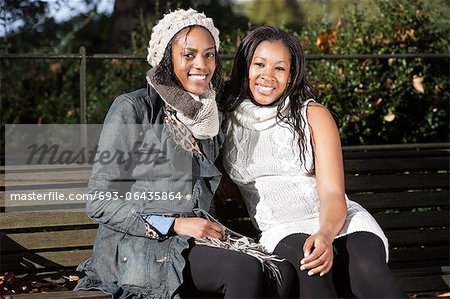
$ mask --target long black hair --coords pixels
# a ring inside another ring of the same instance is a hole
[[[214,41],[214,39],[209,30],[202,26],[198,25],[192,25],[186,27],[182,29],[176,34],[172,37],[170,41],[166,47],[162,60],[156,68],[155,73],[155,79],[158,84],[173,86],[178,86],[182,87],[175,75],[174,69],[172,61],[172,44],[187,27],[187,31],[184,38],[185,38],[185,43],[190,32],[195,28],[202,28],[206,30]],[[222,70],[220,57],[215,46],[215,59],[216,67],[213,75],[211,81],[211,83],[217,95],[221,93],[223,87]]]
[[[305,75],[305,61],[303,49],[297,39],[292,36],[281,29],[269,26],[260,26],[249,33],[243,40],[236,53],[230,79],[225,84],[224,92],[219,101],[219,108],[225,112],[233,112],[244,99],[250,99],[255,102],[249,88],[249,69],[255,51],[259,44],[264,41],[273,42],[281,41],[289,51],[291,57],[290,80],[284,92],[275,102],[278,106],[277,118],[291,127],[293,131],[298,137],[298,143],[301,153],[301,160],[305,162],[306,142],[304,129],[308,124],[306,120],[302,117],[301,110],[307,100],[312,99],[317,100],[317,94],[313,86],[307,79]],[[288,95],[290,100],[290,107],[288,116],[283,116],[280,112]]]

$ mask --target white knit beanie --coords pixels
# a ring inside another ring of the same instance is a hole
[[[197,12],[197,11],[191,8],[187,10],[181,9],[177,10],[165,15],[153,28],[151,38],[149,42],[147,60],[150,65],[154,67],[160,64],[166,48],[171,39],[181,30],[186,27],[193,25],[198,25],[204,27],[210,32],[215,42],[216,49],[218,52],[220,43],[219,36],[219,30],[215,27],[212,19],[205,16],[205,14]]]

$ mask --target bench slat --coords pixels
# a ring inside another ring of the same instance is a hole
[[[449,151],[450,144],[446,148],[436,149],[413,149],[391,150],[379,150],[371,151],[373,150],[361,151],[353,151],[349,148],[356,148],[353,146],[347,147],[343,146],[343,156],[345,160],[360,159],[366,159],[383,158],[385,159],[399,157],[445,157],[449,156],[450,150]]]
[[[15,192],[10,192],[0,191],[0,209],[7,212],[45,211],[63,210],[72,209],[84,209],[87,201],[86,192],[86,188],[70,188],[66,189],[52,190],[34,190]],[[56,197],[61,196],[65,200],[60,200],[48,199],[49,191],[53,192],[53,194],[58,193],[52,196]],[[44,196],[47,196],[45,200],[37,200],[37,194],[47,194]],[[14,199],[14,196],[19,196],[23,199],[26,198],[27,200]],[[28,198],[35,198],[35,200],[28,200]],[[70,200],[69,198],[77,199],[75,200]],[[9,197],[6,200],[5,197]]]
[[[391,247],[414,246],[425,245],[448,245],[449,241],[449,228],[443,228],[441,229],[412,230],[392,231],[386,231],[385,233],[389,241]]]
[[[20,206],[31,205],[29,206],[38,205],[55,204],[55,205],[59,204],[70,203],[75,202],[68,200],[64,201],[58,200],[48,200],[48,196],[46,200],[18,200],[20,198],[24,198],[25,195],[28,198],[32,198],[33,194],[42,193],[52,191],[62,195],[66,199],[68,199],[70,194],[86,194],[86,186],[81,188],[67,188],[56,190],[42,190],[37,189],[25,190],[18,192],[10,192],[0,191],[0,205],[1,207],[5,206],[5,201],[8,206]],[[36,199],[36,195],[33,197]]]
[[[46,269],[44,270],[59,269],[66,267],[75,267],[83,261],[90,257],[92,253],[92,249],[85,249],[83,250],[57,251],[49,252],[28,252],[21,254],[8,254],[2,255],[2,262],[0,265],[0,271],[4,272],[8,270],[15,269],[15,273],[26,273],[33,272],[33,270]]]
[[[417,171],[427,171],[448,170],[449,160],[450,162],[449,157],[434,157],[402,158],[372,159],[344,160],[344,168],[346,173],[356,173],[379,172],[385,173],[390,172]]]
[[[61,203],[57,204],[58,203],[45,204],[45,203],[37,205],[27,206],[14,206],[0,207],[0,211],[4,211],[9,213],[14,212],[31,212],[44,211],[46,212],[51,211],[58,212],[66,210],[84,210],[86,205],[83,201],[79,202],[74,201],[74,202]]]
[[[396,248],[390,249],[390,262],[399,262],[420,261],[426,261],[431,259],[436,260],[448,260],[450,255],[448,246],[439,246],[435,247],[427,247],[405,248]]]
[[[421,277],[406,277],[398,276],[397,278],[401,287],[405,290],[408,290],[409,293],[425,292],[448,291],[450,287],[450,274],[445,274],[443,275],[433,275]]]
[[[426,227],[449,226],[449,211],[428,211],[426,212],[407,212],[395,213],[377,214],[373,214],[374,217],[383,229],[402,228]]]
[[[92,246],[96,235],[97,229],[85,229],[81,230],[59,231],[27,233],[1,234],[1,245],[0,252],[15,252],[40,249],[63,248],[67,248],[81,246]]]
[[[14,299],[81,299],[79,298],[88,299],[101,299],[112,298],[111,295],[108,295],[100,291],[75,291],[77,292],[69,291],[58,291],[56,292],[39,293],[33,294],[22,294],[14,295]]]
[[[59,171],[89,171],[92,169],[92,165],[86,164],[51,164],[53,165],[47,164],[38,164],[36,165],[14,165],[0,166],[0,173],[6,173],[4,172],[13,173],[36,172],[44,172],[48,171],[52,172]]]
[[[77,170],[75,171],[57,171],[35,172],[11,173],[7,171],[5,175],[5,185],[7,189],[10,187],[27,185],[28,186],[39,185],[43,184],[68,183],[87,183],[90,175],[90,170]]]
[[[36,190],[57,191],[62,190],[68,188],[86,188],[87,184],[87,182],[69,182],[57,181],[59,182],[44,184],[25,184],[27,183],[19,184],[10,184],[6,187],[2,185],[0,189],[1,191],[5,191],[6,190],[9,192],[18,192],[27,191],[35,189]]]
[[[430,189],[438,188],[449,189],[449,174],[447,173],[440,174],[436,173],[430,173],[428,174],[403,174],[371,175],[363,176],[365,175],[358,176],[346,175],[346,191],[350,194],[355,192],[368,191],[399,190],[407,190]]]
[[[23,212],[3,213],[0,219],[0,228],[5,229],[31,228],[38,227],[52,227],[59,226],[80,225],[95,224],[95,222],[89,218],[83,210],[76,211],[72,211],[43,212],[45,211],[37,212]]]
[[[436,273],[440,275],[445,274],[450,274],[450,266],[434,266],[432,267],[422,268],[413,267],[406,269],[396,269],[392,271],[397,275],[401,275],[405,277],[411,277],[424,276],[436,274]]]
[[[370,211],[389,209],[416,208],[425,207],[448,206],[450,194],[449,190],[443,190],[439,191],[429,191],[407,192],[398,192],[376,193],[369,194],[363,193],[353,194],[349,196],[351,200],[354,200]]]

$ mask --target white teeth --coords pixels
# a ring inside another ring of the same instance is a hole
[[[257,85],[257,87],[261,90],[266,92],[270,91],[274,89],[273,87],[268,87],[260,85]]]
[[[189,75],[192,79],[197,80],[205,80],[207,76],[205,75]]]

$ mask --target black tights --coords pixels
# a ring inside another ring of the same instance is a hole
[[[224,294],[224,298],[256,298],[261,297],[263,277],[263,270],[261,264],[256,258],[240,252],[200,245],[194,245],[187,254],[186,259],[186,266],[183,273],[184,279],[182,286],[180,288],[179,293],[182,298],[216,297],[218,293]]]
[[[308,276],[306,271],[300,270],[300,261],[303,257],[303,244],[310,235],[302,234],[295,234],[285,237],[275,248],[274,253],[286,259],[292,265],[291,269],[281,268],[284,279],[293,282],[293,296],[297,298],[299,289],[299,298],[334,298],[339,297],[378,298],[406,298],[405,294],[398,285],[385,261],[385,252],[383,243],[379,237],[371,233],[365,232],[356,232],[336,239],[333,243],[334,257],[332,270],[322,277],[318,275]]]

